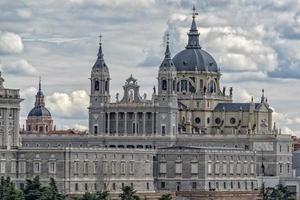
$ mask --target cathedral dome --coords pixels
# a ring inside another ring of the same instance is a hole
[[[173,61],[174,64],[178,72],[179,71],[195,71],[195,70],[199,71],[218,72],[219,70],[215,60],[214,59],[210,54],[200,48],[186,48],[186,49],[180,52],[176,55],[174,56]]]
[[[46,107],[42,106],[37,106],[35,107],[29,112],[28,117],[47,117],[47,116],[51,117],[51,113],[50,112]]]

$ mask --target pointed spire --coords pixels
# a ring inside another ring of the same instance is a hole
[[[104,60],[104,55],[102,49],[102,37],[103,37],[101,33],[99,36],[99,48],[97,56],[97,59],[93,67],[94,68],[102,68],[107,67]]]
[[[99,50],[97,55],[98,57],[98,59],[103,59],[104,53],[103,55],[102,48],[102,35],[100,32],[99,39]]]
[[[39,76],[39,91],[41,91],[41,76]]]
[[[171,58],[171,55],[169,45],[169,33],[167,33],[166,36],[166,45],[165,56],[163,61],[160,66],[160,68],[165,67],[170,67],[168,68],[174,67],[175,69],[175,67]]]
[[[264,89],[262,89],[261,103],[265,102]]]
[[[193,6],[192,21],[191,27],[189,32],[188,35],[188,45],[185,47],[188,49],[196,49],[201,48],[199,40],[199,35],[200,35],[198,31],[197,26],[195,21],[196,15],[198,15],[198,12],[197,14],[196,10],[195,6]]]
[[[165,58],[171,58],[171,55],[169,45],[169,33],[167,33],[166,36],[166,45]]]

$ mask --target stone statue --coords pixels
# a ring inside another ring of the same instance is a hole
[[[116,102],[119,102],[119,93],[116,93]]]
[[[233,92],[233,88],[231,86],[230,88],[230,96],[232,96]]]
[[[145,92],[143,96],[144,100],[146,100],[147,96],[147,94]]]
[[[156,94],[156,89],[154,85],[153,90],[153,94]]]
[[[134,100],[133,91],[131,89],[129,96],[129,102],[133,102]]]
[[[223,87],[223,95],[225,96],[226,91],[226,87]]]
[[[203,89],[204,93],[206,93],[207,87],[205,85]]]

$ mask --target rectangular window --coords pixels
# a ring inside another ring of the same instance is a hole
[[[212,164],[210,163],[208,163],[208,170],[207,168],[208,174],[210,174],[212,173]]]
[[[111,164],[111,170],[112,174],[115,174],[116,172],[116,162],[113,161]]]
[[[12,174],[16,173],[16,163],[17,162],[13,161],[11,163],[11,173],[14,173]]]
[[[56,172],[56,163],[54,161],[50,161],[52,162],[49,162],[49,173],[51,174],[55,174]]]
[[[34,162],[34,166],[33,164],[34,168],[34,171],[33,169],[34,173],[40,173],[41,171],[41,163],[39,162]]]
[[[160,172],[161,174],[165,174],[166,172],[166,163],[160,163]]]
[[[5,174],[6,172],[6,163],[7,162],[4,161],[0,162],[1,167],[0,165],[0,172],[1,174]]]
[[[130,162],[130,174],[134,174],[134,162]]]
[[[241,163],[238,163],[237,166],[237,174],[241,174]]]
[[[108,163],[104,161],[103,164],[103,170],[104,174],[107,174],[108,172]]]
[[[250,173],[253,174],[254,174],[255,169],[254,168],[254,163],[251,163],[250,168]]]
[[[148,191],[150,187],[149,188],[149,183],[147,181],[146,187]]]
[[[74,162],[74,174],[78,174],[79,172],[79,162]]]
[[[219,174],[220,172],[220,165],[221,164],[217,163],[215,165],[215,174]]]
[[[88,174],[89,172],[89,163],[88,162],[84,162],[84,174]]]
[[[163,125],[162,124],[161,131],[162,136],[165,136],[166,132],[166,127],[167,126]]]
[[[89,184],[85,183],[85,190],[88,191],[88,185]]]
[[[176,163],[176,167],[175,165],[176,170],[175,168],[176,174],[181,174],[182,172],[182,163]]]
[[[75,183],[75,191],[78,191],[78,183]]]
[[[244,163],[243,168],[243,172],[244,174],[248,174],[248,164],[246,163]]]
[[[112,184],[113,190],[116,190],[116,184],[114,183]]]
[[[93,162],[93,173],[96,174],[97,172],[97,162]]]
[[[227,173],[227,164],[225,163],[223,163],[223,175],[226,175]]]
[[[97,135],[98,133],[98,126],[96,124],[94,127],[94,135]]]
[[[192,163],[191,166],[191,174],[198,174],[198,163]]]
[[[161,189],[165,189],[165,182],[161,182]]]
[[[230,163],[230,174],[234,174],[234,163]]]
[[[23,174],[26,173],[26,162],[25,161],[21,161],[19,164],[19,172]]]
[[[192,182],[192,189],[196,189],[197,187],[197,182]]]
[[[125,162],[121,162],[121,174],[125,174]]]

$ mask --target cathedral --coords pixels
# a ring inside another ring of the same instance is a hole
[[[113,194],[118,194],[125,185],[133,186],[139,193],[152,200],[157,192],[174,193],[179,196],[189,196],[207,192],[214,192],[222,195],[229,191],[241,195],[236,198],[242,198],[242,195],[258,195],[258,190],[263,184],[271,188],[280,183],[288,186],[299,195],[300,181],[293,175],[292,156],[292,140],[290,135],[282,133],[272,120],[272,110],[262,89],[261,101],[255,103],[253,98],[247,103],[233,102],[233,88],[221,87],[221,71],[213,56],[204,50],[199,39],[199,33],[196,22],[196,14],[194,10],[185,48],[172,57],[167,39],[165,52],[158,70],[158,82],[150,98],[140,94],[140,87],[136,78],[130,75],[123,86],[123,94],[116,94],[116,100],[111,102],[110,83],[110,66],[105,63],[101,39],[95,64],[91,67],[90,104],[87,111],[89,115],[89,130],[87,134],[55,134],[51,112],[46,108],[40,81],[34,107],[29,113],[26,122],[26,130],[20,134],[19,126],[19,112],[21,99],[18,90],[4,89],[2,77],[0,81],[1,126],[0,133],[0,176],[9,175],[19,188],[23,188],[26,178],[40,176],[42,183],[47,183],[50,177],[54,177],[61,192],[74,195],[108,189]]]

